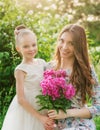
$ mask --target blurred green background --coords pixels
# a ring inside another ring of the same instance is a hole
[[[0,130],[2,125],[5,114],[11,101],[15,94],[15,88],[14,69],[16,65],[20,63],[20,57],[16,51],[14,46],[15,42],[14,37],[14,31],[15,27],[21,24],[24,24],[36,33],[38,39],[38,43],[39,51],[37,57],[42,58],[48,61],[52,58],[53,52],[57,37],[59,33],[63,26],[64,26],[71,23],[77,23],[81,25],[85,28],[87,35],[89,48],[90,58],[94,66],[98,76],[100,82],[100,70],[99,72],[100,64],[100,1],[98,0],[0,0]],[[97,128],[97,130],[100,130],[100,117],[97,117],[93,120],[95,120]]]

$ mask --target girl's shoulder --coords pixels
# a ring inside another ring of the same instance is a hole
[[[35,60],[40,67],[43,68],[44,72],[46,69],[47,63],[44,59],[38,58],[35,59]]]
[[[46,61],[43,59],[39,58],[35,58],[35,61],[39,63],[37,64],[41,64],[46,65]]]
[[[16,66],[15,71],[17,70],[21,70],[27,73],[28,66],[26,64],[20,63],[20,64]]]

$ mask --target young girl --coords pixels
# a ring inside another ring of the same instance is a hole
[[[36,97],[39,93],[40,95],[40,82],[43,76],[43,73],[45,65],[45,61],[41,59],[36,59],[34,58],[38,50],[37,45],[37,40],[35,34],[30,30],[26,28],[24,27],[26,26],[20,26],[16,28],[15,33],[16,47],[17,51],[21,54],[22,58],[22,62],[17,66],[15,70],[16,88],[16,95],[13,100],[9,108],[4,121],[3,125],[2,130],[52,130],[53,122],[50,118],[46,116],[44,112],[38,112],[39,107],[36,101]]]
[[[62,128],[62,130],[96,130],[95,124],[94,123],[92,119],[92,117],[97,116],[95,115],[100,115],[100,87],[98,84],[97,77],[96,77],[94,69],[90,65],[89,59],[87,46],[86,35],[84,30],[81,26],[75,25],[70,25],[63,28],[58,38],[58,41],[55,56],[55,61],[50,63],[48,67],[51,68],[53,68],[57,70],[62,69],[66,70],[66,72],[69,76],[69,79],[71,83],[72,83],[76,90],[76,94],[74,98],[71,100],[72,102],[71,108],[65,111],[67,112],[65,113],[61,110],[60,109],[58,114],[55,110],[52,110],[48,111],[48,114],[51,119],[65,119],[65,129]],[[89,107],[86,105],[87,101],[87,97],[91,98],[92,102],[92,105]]]

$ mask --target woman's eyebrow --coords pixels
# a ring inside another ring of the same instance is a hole
[[[64,41],[64,39],[62,38],[58,39]]]

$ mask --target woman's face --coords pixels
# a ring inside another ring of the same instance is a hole
[[[61,58],[67,59],[74,58],[74,48],[73,43],[72,34],[69,32],[64,32],[59,39],[58,44],[58,50],[59,48]]]

